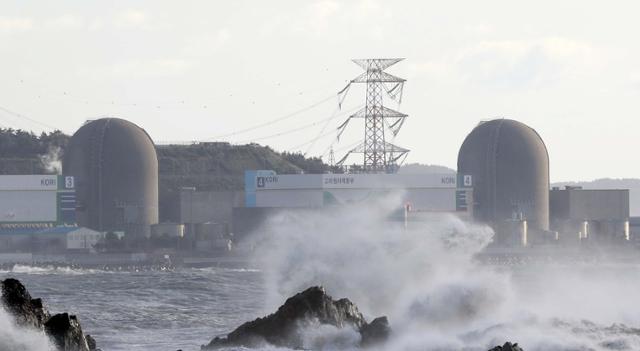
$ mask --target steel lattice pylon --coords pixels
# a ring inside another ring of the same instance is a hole
[[[385,107],[383,103],[385,93],[391,98],[401,101],[403,84],[406,80],[387,73],[383,70],[404,59],[395,58],[391,59],[358,59],[352,60],[366,71],[351,81],[339,94],[346,93],[352,83],[366,83],[366,103],[362,109],[349,117],[338,129],[340,136],[351,118],[365,118],[365,128],[364,139],[362,143],[350,151],[337,164],[342,164],[351,153],[364,153],[363,168],[364,173],[389,173],[397,171],[397,161],[408,154],[409,150],[396,146],[386,141],[385,136],[385,126],[395,136],[399,131],[407,115]],[[389,90],[386,84],[394,84]]]

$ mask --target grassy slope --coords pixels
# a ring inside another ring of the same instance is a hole
[[[231,145],[227,143],[203,143],[205,144],[161,146],[157,148],[159,163],[159,169],[161,188],[172,189],[179,187],[194,186],[201,190],[239,190],[243,188],[243,175],[245,170],[258,169],[270,169],[282,174],[287,173],[300,173],[304,171],[304,164],[298,165],[291,163],[282,155],[269,148],[255,144],[243,145]]]

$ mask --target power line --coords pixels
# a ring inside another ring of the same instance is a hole
[[[287,130],[273,134],[262,137],[243,140],[238,142],[239,143],[251,142],[256,141],[268,139],[280,136],[289,134],[315,126],[323,122],[327,121],[327,122],[340,116],[337,114],[333,114],[332,116],[298,127]],[[348,111],[345,112],[348,113]]]
[[[303,143],[290,148],[289,149],[290,152],[300,147],[305,146],[311,144],[307,149],[303,155],[307,155],[317,140],[321,139],[336,132],[336,130],[332,130],[326,133],[324,133],[330,121],[338,116],[340,109],[336,109],[333,114],[334,117],[327,120],[327,121],[321,130],[317,137],[314,138]],[[363,107],[361,105],[345,111],[341,114],[350,113],[359,109]]]
[[[57,128],[51,125],[41,122],[29,117],[19,113],[15,112],[4,107],[0,106],[0,110],[6,113],[16,117],[24,119],[37,124],[54,130],[58,130],[60,128]]]
[[[223,138],[242,134],[291,118],[310,110],[327,102],[336,97],[334,93],[310,105],[295,111],[274,119],[246,128],[232,132],[215,136],[205,140],[211,140]],[[39,121],[22,114],[1,106],[0,105],[0,110],[8,114],[54,130],[59,129],[51,125]]]
[[[325,131],[330,121],[331,120],[327,120],[323,127],[320,131],[317,137],[311,140],[310,144],[307,148],[303,155],[306,156],[313,147],[315,144],[315,143],[319,138]],[[340,109],[338,107],[335,111],[334,109],[333,116],[334,116],[338,113]]]
[[[326,133],[320,135],[310,140],[298,145],[292,147],[287,151],[292,152],[297,150],[295,149],[301,148],[299,147],[305,146],[325,137],[334,133],[335,133],[335,130],[333,130]]]
[[[330,117],[313,122],[305,125],[280,132],[267,136],[239,141],[238,143],[248,142],[262,140],[293,133],[302,130],[318,125],[319,123],[326,122],[323,131],[331,120],[338,118],[340,115],[353,112],[354,111],[361,108],[363,106],[356,106],[355,108],[337,113],[339,111],[335,111]],[[323,137],[331,134],[336,131],[330,131],[330,132],[320,135],[310,140],[296,146],[290,148],[287,150],[292,151],[299,147],[304,146],[317,140]]]
[[[0,127],[7,129],[8,129],[12,122],[10,120],[3,116],[0,116]],[[9,124],[4,124],[7,123]]]
[[[328,124],[328,120],[324,127],[318,136],[312,139],[305,142],[289,148],[287,151],[292,152],[301,147],[306,145],[315,143],[318,140],[337,132],[337,130],[332,130],[326,133],[322,133]],[[320,156],[320,157],[324,157],[328,153],[332,147],[337,141],[337,139],[332,142]],[[342,147],[334,150],[335,151],[340,151],[354,146],[360,142],[356,141],[357,142]],[[344,113],[349,113],[362,108],[362,105],[346,111]],[[304,155],[308,154],[310,148],[304,153]],[[330,120],[339,116],[337,115],[329,119]]]
[[[336,118],[340,115],[335,113],[334,117],[329,119],[325,125],[323,129],[318,136],[312,139],[300,144],[293,147],[289,148],[289,152],[293,151],[298,148],[310,144],[314,143],[314,142],[327,136],[337,132],[337,130],[332,130],[326,133],[322,133],[328,124],[328,122],[332,119]],[[345,111],[341,114],[350,113],[359,109],[364,105],[360,105],[353,108]],[[326,149],[328,150],[331,146],[335,144],[335,141],[330,144],[330,146]],[[307,154],[309,150],[308,149],[306,153],[305,151],[305,155]],[[327,152],[325,151],[326,152],[321,155],[323,155]]]
[[[36,99],[49,98],[61,101],[72,102],[87,105],[93,104],[98,105],[103,105],[125,107],[136,107],[156,109],[171,108],[194,108],[207,109],[215,105],[215,102],[207,101],[190,101],[187,99],[177,99],[169,101],[165,100],[163,102],[143,101],[143,100],[124,102],[117,99],[90,99],[76,95],[75,92],[71,92],[67,90],[55,90],[47,89],[41,91],[45,94],[35,94]],[[319,88],[306,91],[298,91],[295,95],[296,97],[312,92],[319,91]],[[243,95],[231,92],[227,92],[226,97],[243,96]],[[24,80],[20,80],[20,84],[24,84]],[[332,95],[322,102],[329,100]],[[276,85],[280,88],[280,82]],[[255,104],[253,100],[250,103]],[[291,94],[292,98],[295,94]]]
[[[298,110],[277,118],[246,128],[232,132],[211,137],[207,140],[212,140],[217,139],[224,138],[241,134],[264,127],[284,120],[288,119],[319,106],[328,101],[335,98],[335,94],[333,94],[319,101],[308,106]]]

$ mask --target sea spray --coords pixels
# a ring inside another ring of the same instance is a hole
[[[259,237],[255,237],[257,250],[256,256],[263,264],[268,292],[269,309],[274,309],[286,297],[308,286],[318,284],[324,285],[333,295],[350,297],[367,316],[388,315],[396,329],[401,330],[419,324],[440,326],[450,324],[472,325],[476,320],[486,317],[489,311],[496,311],[506,298],[503,276],[496,278],[494,271],[477,269],[471,257],[490,242],[493,232],[487,227],[466,223],[452,215],[437,216],[422,225],[406,227],[393,216],[398,196],[391,194],[375,203],[331,208],[320,211],[283,211],[274,217],[261,228]]]
[[[16,325],[14,319],[7,311],[0,307],[0,351],[55,351],[55,348],[51,344],[44,332],[32,329],[20,327]]]
[[[334,296],[347,297],[356,303],[366,316],[388,315],[395,334],[385,348],[391,350],[484,350],[509,340],[520,342],[526,350],[625,350],[640,349],[638,335],[630,332],[619,334],[605,324],[616,320],[637,326],[640,320],[639,303],[634,300],[631,291],[640,291],[640,278],[630,283],[614,275],[601,274],[603,267],[592,265],[582,268],[592,270],[590,275],[574,267],[525,265],[506,269],[482,264],[473,258],[491,242],[493,231],[487,226],[465,221],[451,214],[430,215],[422,222],[412,222],[406,226],[394,216],[399,196],[392,194],[367,203],[311,210],[283,210],[273,216],[250,238],[256,248],[255,255],[264,274],[267,293],[265,312],[272,311],[287,297],[311,285],[322,285]],[[561,325],[579,326],[582,318],[589,319],[599,333],[591,334]],[[315,333],[312,340],[323,339]],[[608,296],[620,300],[613,303]]]

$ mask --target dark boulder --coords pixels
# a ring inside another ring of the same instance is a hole
[[[75,316],[64,313],[51,316],[40,299],[32,299],[29,293],[22,283],[15,279],[9,278],[2,281],[2,302],[7,311],[11,313],[18,325],[25,327],[33,328],[44,331],[60,351],[88,351],[97,350],[95,347],[95,340],[90,338],[93,342],[93,348],[89,347],[87,339],[83,333],[79,322]]]
[[[2,286],[2,301],[5,307],[14,317],[17,325],[31,327],[42,330],[45,322],[50,318],[49,313],[43,306],[41,299],[33,299],[25,287],[17,279],[8,278],[3,281]]]
[[[268,316],[245,323],[223,338],[217,337],[202,349],[208,349],[231,346],[257,347],[266,343],[276,346],[298,349],[303,348],[303,341],[300,332],[300,328],[318,323],[341,328],[349,327],[361,333],[363,344],[371,344],[375,341],[383,341],[390,331],[386,317],[377,318],[374,323],[368,324],[362,315],[358,310],[357,306],[347,299],[333,300],[322,287],[312,287],[291,297],[274,313]],[[375,335],[379,331],[381,335]]]
[[[92,351],[98,351],[97,344],[95,340],[91,335],[87,334],[85,336],[89,350]]]
[[[373,320],[371,323],[367,324],[360,328],[360,333],[362,338],[361,341],[362,346],[367,346],[383,342],[388,339],[391,332],[387,317],[379,317]]]
[[[84,334],[76,316],[65,313],[53,315],[45,324],[45,330],[47,334],[58,348],[65,351],[88,351],[90,350]]]
[[[497,346],[489,350],[490,351],[522,351],[524,350],[520,347],[519,347],[517,343],[511,344],[513,343],[507,342],[502,346]]]

